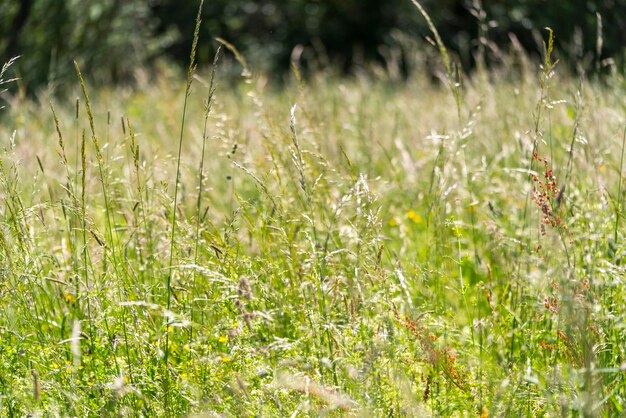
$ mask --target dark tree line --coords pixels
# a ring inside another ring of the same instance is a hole
[[[151,66],[157,58],[167,58],[184,66],[188,57],[198,0],[0,0],[0,57],[4,62],[16,55],[22,55],[16,68],[23,84],[30,90],[43,85],[58,85],[73,76],[72,61],[76,59],[93,80],[104,82],[115,82],[129,79],[137,66]],[[295,45],[303,45],[316,59],[328,61],[346,71],[361,63],[385,58],[380,47],[399,46],[400,34],[422,40],[430,31],[410,0],[211,0],[205,2],[199,56],[200,62],[209,62],[215,47],[214,37],[221,36],[236,45],[251,62],[264,69],[283,70],[289,68],[289,57]],[[507,49],[510,42],[509,33],[514,34],[527,51],[537,53],[540,48],[541,32],[545,26],[554,29],[560,56],[566,63],[582,65],[587,69],[597,68],[602,59],[612,57],[620,66],[623,62],[626,38],[626,0],[483,0],[482,4],[477,0],[422,0],[448,46],[457,53],[465,68],[472,67],[474,54],[483,45]],[[602,50],[598,51],[598,15],[602,23]]]

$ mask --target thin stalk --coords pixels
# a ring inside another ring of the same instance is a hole
[[[616,216],[614,232],[614,242],[617,243],[619,223],[620,218],[622,215],[622,178],[624,159],[624,151],[626,144],[626,126],[624,129],[622,146],[620,163],[620,167],[617,194],[618,192],[618,201],[616,211]]]
[[[445,45],[429,14],[426,11],[422,5],[416,0],[411,0],[412,2],[426,21],[427,25],[435,38],[434,42],[442,59],[446,72],[446,77],[448,81],[449,87],[454,97],[457,109],[457,116],[460,123],[462,120],[461,108],[462,90],[461,75],[456,65],[452,61]]]
[[[528,168],[528,183],[532,182],[532,174],[534,167],[535,161],[532,156],[538,151],[540,131],[540,127],[542,116],[542,110],[546,107],[545,104],[549,96],[549,80],[558,61],[552,63],[552,58],[554,35],[552,29],[546,28],[549,34],[548,43],[546,47],[544,63],[539,77],[540,87],[540,97],[535,107],[534,118],[533,143],[530,160]],[[522,217],[523,223],[520,236],[525,235],[527,224],[527,219],[532,191],[526,195]],[[521,254],[523,249],[524,243],[520,239],[519,249]],[[532,241],[532,231],[529,231],[528,244]],[[521,268],[521,263],[517,263],[518,278]]]
[[[173,274],[173,260],[176,230],[176,219],[178,199],[178,193],[180,178],[180,168],[182,148],[188,99],[191,89],[195,67],[195,58],[199,36],[201,20],[201,16],[204,0],[201,0],[197,13],[189,64],[187,73],[185,93],[178,146],[176,169],[176,175],[171,224],[170,251],[168,266],[168,272],[166,280],[167,306],[168,311],[170,310],[172,293],[171,282]],[[166,323],[165,338],[166,336],[165,345],[164,361],[165,375],[165,410],[169,411],[169,376],[167,371],[169,358],[169,336],[168,323]]]
[[[83,282],[88,290],[87,295],[87,306],[89,322],[89,340],[92,352],[94,352],[94,341],[95,337],[93,329],[93,324],[91,312],[91,299],[89,294],[88,277],[88,253],[86,231],[86,190],[85,186],[86,182],[86,154],[85,145],[86,143],[84,130],[80,147],[81,163],[81,200],[80,204],[81,218],[82,242],[82,262],[83,260],[82,276]]]
[[[202,148],[199,172],[199,187],[196,208],[195,242],[194,251],[194,265],[198,264],[200,226],[201,220],[201,210],[203,193],[205,153],[207,140],[208,120],[213,102],[215,90],[215,75],[219,57],[221,53],[222,44],[218,48],[214,57],[207,99],[205,105],[204,123],[202,141]],[[193,281],[193,289],[196,289],[197,270],[194,268]],[[193,323],[193,299],[190,305],[190,318]],[[193,327],[190,327],[189,341],[191,342],[193,334]]]
[[[459,227],[455,224],[452,225],[454,235],[455,235],[457,242],[457,247],[458,261],[457,261],[459,273],[460,289],[465,307],[466,313],[470,322],[469,326],[471,331],[472,345],[475,345],[475,341],[473,319],[473,315],[471,314],[466,294],[467,294],[467,289],[465,285],[462,266],[462,254],[461,237],[461,233]]]
[[[55,127],[57,133],[59,149],[60,149],[61,162],[64,167],[66,176],[66,190],[72,202],[72,206],[71,215],[68,220],[68,240],[71,246],[72,268],[76,269],[79,263],[76,259],[80,256],[77,254],[78,248],[78,238],[76,228],[76,211],[79,206],[75,192],[75,187],[72,181],[72,177],[70,171],[63,138],[60,128],[60,124],[52,102],[50,102],[50,106],[53,116]],[[75,291],[77,298],[79,294],[78,281],[76,281],[76,287]]]
[[[98,165],[100,180],[102,187],[105,206],[105,219],[107,238],[110,247],[114,273],[117,280],[121,281],[124,276],[119,269],[121,264],[118,261],[113,231],[111,215],[112,210],[104,164],[104,159],[102,152],[95,130],[95,126],[89,98],[83,76],[76,61],[73,62],[77,73],[85,100],[85,104],[92,136],[92,141],[95,148]],[[126,350],[128,365],[132,364],[129,353],[126,325],[126,311],[122,310],[121,324],[124,337],[124,343]],[[120,282],[118,289],[121,297],[123,296],[122,287]],[[131,379],[133,381],[132,370],[130,367]],[[114,350],[113,354],[117,363],[117,358]],[[117,370],[119,375],[119,364]]]
[[[142,266],[145,266],[144,251],[141,241],[141,235],[139,223],[143,222],[144,228],[144,238],[147,234],[148,223],[146,217],[144,201],[142,194],[142,187],[140,174],[139,151],[139,146],[136,142],[136,137],[129,119],[125,120],[122,116],[121,122],[124,135],[126,135],[126,124],[128,127],[128,132],[130,140],[130,148],[132,163],[132,168],[129,169],[134,172],[136,181],[137,201],[133,209],[134,222],[137,229],[137,255]],[[135,289],[138,295],[140,292],[139,285],[135,274]],[[139,216],[135,215],[135,210],[139,210]],[[142,275],[141,268],[139,275]],[[140,221],[136,219],[140,217]]]
[[[107,239],[111,248],[111,254],[113,261],[116,274],[118,274],[117,267],[118,269],[117,256],[115,249],[116,246],[113,239],[113,232],[111,216],[111,210],[110,197],[108,192],[104,164],[104,160],[99,142],[96,135],[94,122],[89,99],[83,77],[79,67],[76,61],[74,61],[75,68],[79,78],[84,97],[86,101],[86,108],[92,135],[92,139],[95,149],[101,183],[102,187],[105,206],[105,214]]]

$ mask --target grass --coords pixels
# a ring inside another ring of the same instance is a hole
[[[271,88],[264,76],[245,71],[240,80],[230,79],[228,66],[194,76],[193,58],[185,81],[167,72],[134,88],[90,88],[88,74],[76,78],[76,103],[62,99],[50,104],[14,96],[3,111],[0,186],[0,416],[158,416],[317,416],[619,416],[626,406],[624,233],[622,188],[626,82],[618,73],[601,80],[573,76],[554,64],[549,47],[541,69],[515,50],[502,67],[464,77],[446,60],[443,79],[449,86],[434,84],[418,66],[405,84],[379,69],[345,79],[324,71],[301,83],[298,72],[282,89]]]

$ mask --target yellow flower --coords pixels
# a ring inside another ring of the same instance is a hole
[[[66,294],[65,297],[66,302],[73,305],[76,301],[74,297],[70,294]]]
[[[220,336],[218,339],[219,342],[222,343],[227,343],[229,339],[228,338],[227,336]]]
[[[224,363],[228,363],[230,360],[231,359],[227,356],[223,356],[222,355],[221,360]]]
[[[408,219],[415,223],[416,224],[420,224],[422,221],[422,217],[414,211],[413,210],[409,210],[406,215]]]
[[[389,220],[389,226],[394,227],[398,225],[397,219],[393,218]]]

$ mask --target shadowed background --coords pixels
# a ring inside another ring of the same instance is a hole
[[[0,0],[0,58],[4,62],[17,55],[21,56],[15,68],[23,89],[31,92],[45,85],[62,93],[64,81],[73,77],[72,60],[77,59],[94,83],[129,82],[137,68],[154,68],[158,62],[173,63],[181,68],[186,65],[199,1],[157,0]],[[213,38],[220,36],[234,44],[252,64],[254,69],[271,72],[278,79],[289,67],[291,53],[298,44],[304,47],[301,62],[305,69],[331,66],[348,74],[372,63],[386,65],[392,60],[404,76],[411,71],[410,57],[429,34],[428,28],[410,0],[212,0],[204,3],[202,14],[203,21],[198,56],[200,64],[209,62],[216,46]],[[513,35],[527,52],[536,56],[540,51],[543,27],[554,28],[559,58],[576,71],[596,70],[608,67],[623,68],[626,33],[626,0],[575,0],[564,2],[540,0],[423,0],[422,4],[429,12],[447,44],[465,69],[474,67],[478,54],[493,65],[511,48]]]

